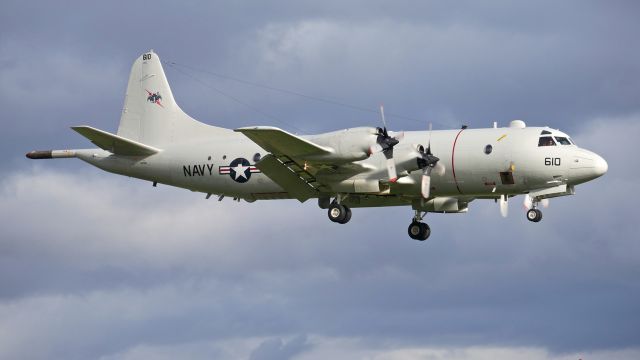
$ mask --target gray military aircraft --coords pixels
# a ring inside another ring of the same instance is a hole
[[[565,133],[546,127],[526,127],[522,120],[512,120],[508,128],[469,129],[399,132],[388,132],[381,107],[383,127],[358,127],[315,135],[299,136],[271,126],[244,127],[232,130],[200,123],[184,113],[176,103],[157,54],[150,50],[133,63],[117,135],[85,125],[71,128],[100,148],[94,149],[31,151],[26,156],[31,159],[78,158],[105,171],[178,187],[217,196],[219,200],[226,196],[237,200],[296,199],[302,202],[316,197],[320,208],[327,209],[330,221],[345,225],[351,218],[351,207],[411,206],[414,212],[408,231],[410,237],[417,240],[427,240],[432,230],[422,221],[427,212],[466,213],[470,202],[477,199],[492,199],[499,203],[502,215],[507,216],[509,198],[523,194],[527,219],[538,223],[542,218],[540,207],[550,198],[575,194],[575,186],[603,175],[608,169],[607,162],[595,153],[578,147]]]

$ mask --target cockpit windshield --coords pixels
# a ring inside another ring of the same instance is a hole
[[[556,136],[555,139],[559,144],[564,145],[572,145],[571,141],[566,137],[562,137]]]
[[[543,136],[539,138],[539,141],[538,146],[554,146],[556,145],[553,139],[553,137],[549,136]]]

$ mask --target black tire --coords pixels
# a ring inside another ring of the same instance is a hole
[[[543,215],[541,210],[537,209],[536,208],[537,216],[535,222],[540,222],[542,219]]]
[[[419,239],[421,241],[427,240],[429,237],[431,233],[430,227],[425,223],[421,223],[421,226],[422,230],[421,235]]]
[[[414,221],[409,225],[408,230],[408,234],[412,239],[416,240],[420,240],[423,233],[423,223],[417,222],[418,221]]]
[[[345,215],[344,219],[341,221],[338,222],[341,224],[345,224],[349,222],[352,216],[352,212],[350,208],[346,206],[343,205],[344,208],[346,212]]]
[[[347,212],[345,207],[341,205],[336,203],[332,203],[329,207],[328,211],[328,215],[329,219],[333,222],[341,223],[346,218]]]
[[[526,216],[529,221],[536,222],[536,223],[541,221],[542,219],[542,212],[538,209],[530,209],[529,211],[528,209]]]
[[[318,199],[318,206],[322,209],[327,209],[329,208],[331,203],[331,199],[328,197],[321,197],[319,198]]]

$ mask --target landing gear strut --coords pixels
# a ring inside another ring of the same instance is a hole
[[[423,215],[421,211],[417,210],[416,209],[416,213],[411,224],[409,225],[408,229],[408,233],[411,238],[415,240],[422,241],[426,240],[430,236],[431,232],[430,227],[425,223],[420,221],[425,217],[426,213]]]
[[[346,206],[341,204],[337,201],[333,201],[329,206],[328,211],[328,216],[331,221],[336,223],[345,224],[351,219],[352,213],[350,208]]]

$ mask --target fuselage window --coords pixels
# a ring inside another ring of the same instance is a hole
[[[555,139],[559,144],[564,145],[571,145],[571,142],[567,139],[569,138],[563,137],[557,137],[556,135]]]
[[[550,136],[539,137],[539,142],[538,146],[554,146],[556,145],[552,137]]]
[[[486,145],[484,149],[485,154],[489,155],[492,151],[492,145],[488,144],[490,145]]]

